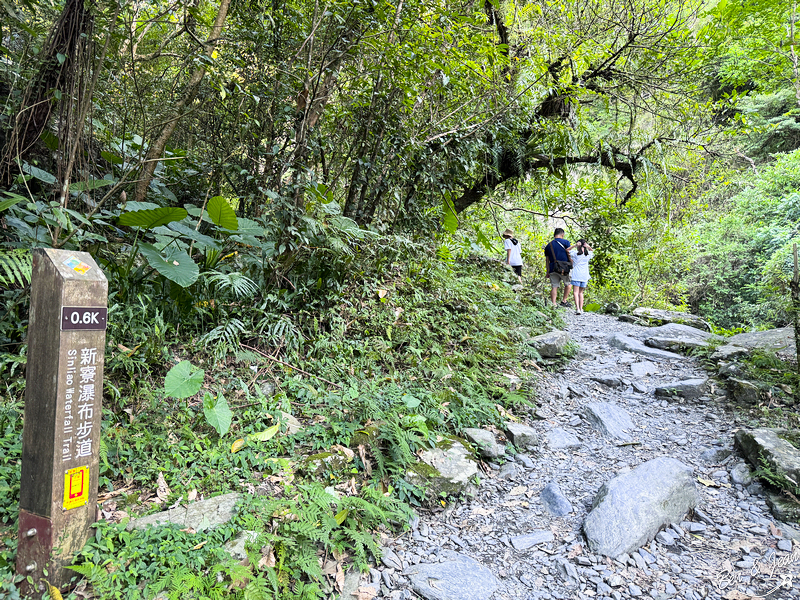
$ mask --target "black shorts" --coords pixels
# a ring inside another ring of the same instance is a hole
[[[513,265],[512,268],[515,274],[519,277],[521,277],[522,273],[522,265]]]

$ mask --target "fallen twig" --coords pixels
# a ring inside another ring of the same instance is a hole
[[[97,497],[97,502],[100,503],[104,502],[112,498],[123,494],[127,492],[133,488],[135,484],[131,483],[118,489],[102,495]]]
[[[306,371],[300,368],[275,358],[268,354],[255,348],[240,342],[240,345],[244,348],[251,350],[268,359],[295,370],[301,373],[318,379],[328,384],[336,387],[342,389],[341,385],[333,382],[322,377]]]

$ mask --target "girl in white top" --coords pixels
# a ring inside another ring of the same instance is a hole
[[[583,313],[584,297],[584,292],[590,278],[589,269],[589,262],[593,255],[592,247],[584,239],[580,239],[575,246],[571,246],[568,250],[572,258],[573,266],[571,273],[571,282],[573,289],[576,310],[574,314],[579,315]]]
[[[511,266],[514,272],[517,276],[520,284],[522,284],[522,277],[521,279],[522,269],[521,246],[518,240],[513,237],[513,233],[510,229],[506,229],[503,233],[504,243],[504,247],[507,253],[506,263]]]

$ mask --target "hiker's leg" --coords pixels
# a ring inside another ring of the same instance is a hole
[[[560,282],[560,275],[552,272],[548,276],[550,281],[551,287],[551,301],[553,305],[557,305],[557,297],[558,289]]]

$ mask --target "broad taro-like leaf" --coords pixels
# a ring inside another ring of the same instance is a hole
[[[221,394],[215,397],[212,394],[206,393],[203,404],[203,411],[207,421],[217,432],[220,436],[224,436],[229,430],[232,420],[232,413],[225,397]]]
[[[180,399],[189,397],[197,393],[202,385],[204,378],[205,371],[194,366],[188,361],[182,361],[170,369],[166,376],[164,384],[166,396]]]
[[[187,217],[188,213],[184,208],[174,207],[161,207],[157,208],[132,211],[121,215],[118,221],[118,225],[140,227],[146,229],[152,229],[176,221],[180,221]]]
[[[216,196],[209,199],[206,209],[213,223],[220,227],[230,230],[238,230],[238,220],[234,211],[224,197],[220,196]]]
[[[180,251],[173,252],[165,256],[157,249],[153,245],[142,243],[139,248],[141,252],[145,257],[150,265],[159,273],[169,280],[182,287],[188,287],[194,283],[199,277],[199,266],[191,259],[187,253]]]

